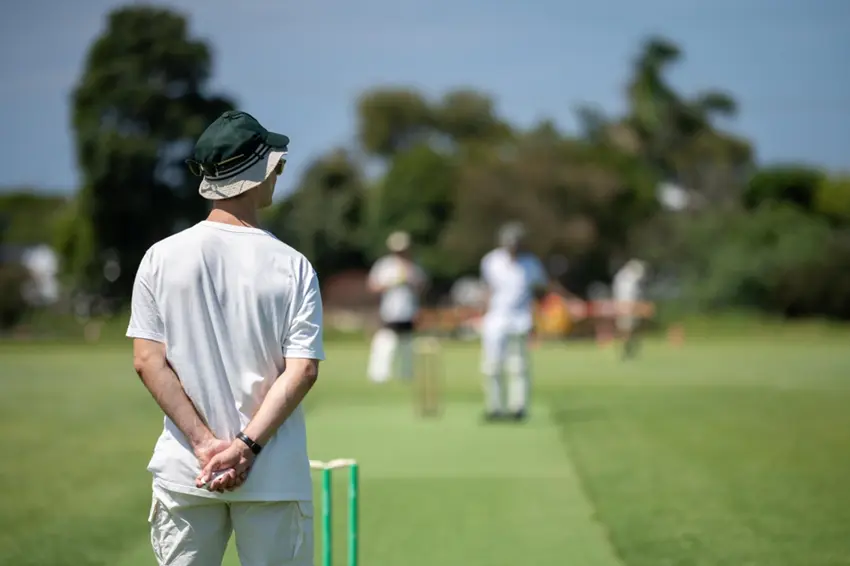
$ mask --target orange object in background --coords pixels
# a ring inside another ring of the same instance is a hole
[[[537,334],[542,337],[547,336],[563,336],[569,333],[572,328],[572,319],[567,305],[563,298],[556,294],[548,294],[540,300],[537,306],[535,314],[535,325]]]

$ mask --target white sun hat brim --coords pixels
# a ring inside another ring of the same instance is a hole
[[[204,176],[199,188],[200,195],[209,200],[220,200],[234,197],[260,185],[272,174],[280,160],[288,154],[286,150],[273,149],[270,145],[262,144],[251,154],[250,158],[232,169],[222,171],[218,176],[214,177],[208,175]]]
[[[396,231],[389,235],[386,242],[387,247],[391,252],[398,253],[405,251],[410,247],[411,243],[410,236],[407,232],[401,231]]]

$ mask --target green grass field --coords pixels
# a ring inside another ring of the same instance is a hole
[[[312,458],[356,457],[361,463],[361,561],[364,566],[397,565],[756,566],[850,566],[850,346],[846,336],[783,335],[692,342],[677,350],[660,343],[649,344],[638,362],[622,365],[613,352],[582,344],[551,345],[535,351],[536,384],[532,419],[523,425],[481,425],[477,345],[450,345],[445,350],[446,384],[443,418],[429,421],[414,417],[411,391],[404,382],[372,387],[365,379],[366,345],[331,343],[320,381],[307,403],[310,452]],[[0,471],[0,565],[153,566],[146,521],[150,500],[150,479],[145,467],[162,422],[156,406],[131,370],[129,347],[11,345],[0,346],[0,440],[4,461]],[[345,561],[345,473],[335,483],[337,565]],[[231,552],[225,564],[238,564]]]

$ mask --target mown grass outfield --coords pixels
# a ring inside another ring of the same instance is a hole
[[[532,419],[522,426],[480,424],[476,345],[450,345],[444,350],[447,384],[443,419],[424,422],[413,415],[410,390],[402,382],[373,387],[365,379],[366,344],[332,343],[319,383],[307,402],[310,451],[313,458],[356,457],[361,463],[362,565],[709,566],[834,566],[850,564],[850,342],[847,335],[784,335],[691,341],[678,351],[660,343],[650,344],[636,363],[622,365],[611,352],[583,344],[549,345],[534,352],[537,379]],[[0,564],[13,566],[153,565],[146,522],[150,501],[147,460],[162,423],[156,406],[131,370],[129,347],[6,345],[0,347],[0,491]],[[336,564],[345,563],[345,473],[340,473],[336,484],[337,526]],[[238,564],[232,553],[225,564]]]

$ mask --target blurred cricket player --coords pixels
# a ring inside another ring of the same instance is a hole
[[[203,178],[198,192],[212,203],[208,219],[154,244],[146,251],[135,277],[127,336],[133,338],[135,370],[164,413],[164,427],[147,468],[153,475],[153,495],[149,521],[153,551],[160,566],[219,566],[233,533],[242,566],[313,566],[313,490],[301,401],[317,380],[319,361],[323,359],[322,303],[317,276],[308,259],[258,226],[258,210],[271,204],[276,181],[283,171],[289,138],[266,130],[250,114],[230,111],[221,116],[198,138],[189,167]]]
[[[623,344],[623,359],[631,359],[637,354],[637,331],[638,320],[636,309],[636,303],[641,300],[641,287],[646,274],[645,264],[641,261],[636,259],[631,259],[616,273],[613,282],[613,298],[617,305],[616,326],[619,336]]]
[[[482,352],[482,371],[485,377],[486,420],[496,420],[507,418],[520,421],[527,416],[531,389],[531,380],[528,348],[529,338],[533,328],[533,307],[535,298],[548,291],[568,296],[568,292],[559,284],[549,278],[540,260],[524,248],[526,231],[521,223],[512,222],[505,225],[499,230],[498,239],[499,247],[484,256],[480,264],[481,277],[488,290],[487,308],[481,324]],[[506,400],[504,381],[506,372],[511,376]]]
[[[369,273],[368,280],[369,289],[373,292],[381,295],[379,310],[381,326],[373,336],[367,372],[370,379],[375,382],[385,382],[393,376],[394,363],[398,362],[398,376],[407,379],[413,378],[414,360],[413,342],[416,318],[419,311],[419,298],[427,283],[426,273],[410,257],[411,240],[408,233],[399,230],[389,236],[386,243],[390,253],[376,261]]]

